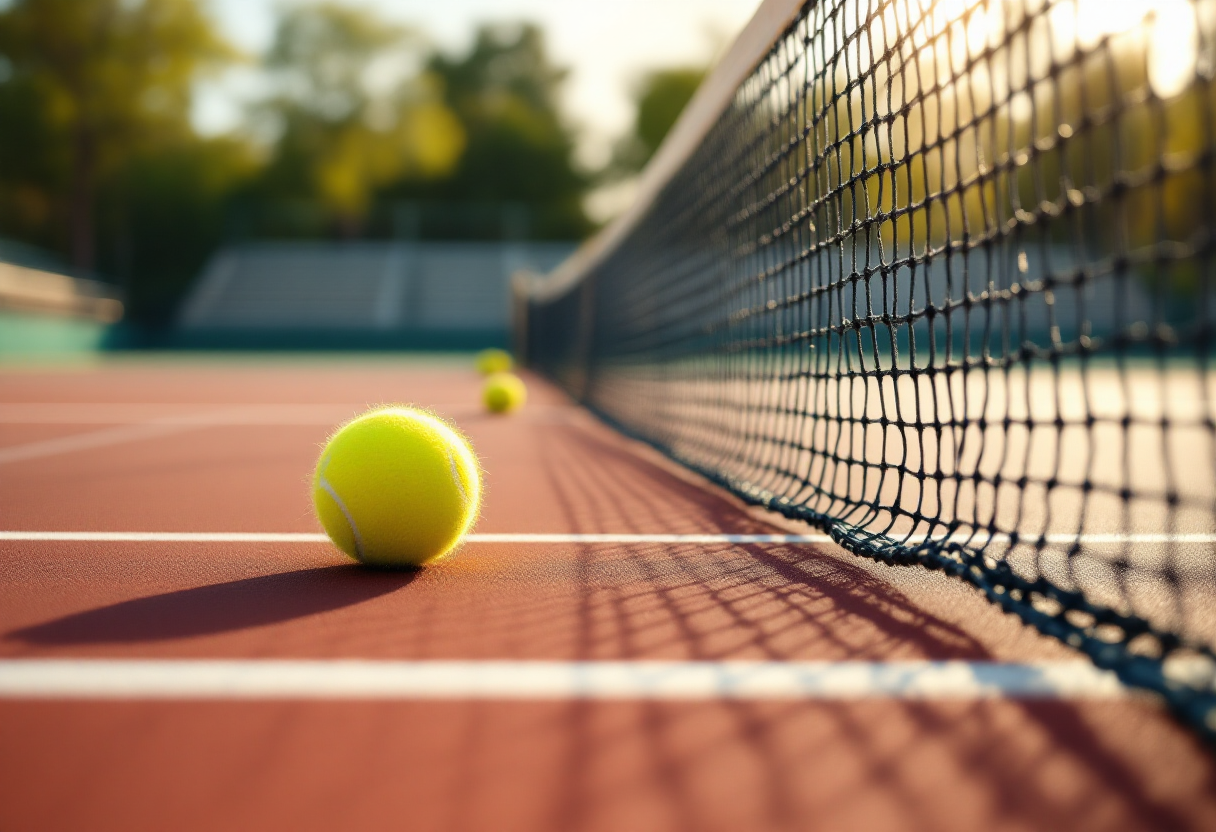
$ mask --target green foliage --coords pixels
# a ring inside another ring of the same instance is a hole
[[[396,191],[400,194],[442,200],[493,203],[517,203],[530,213],[532,235],[557,238],[578,238],[591,228],[580,204],[590,179],[576,168],[573,160],[574,136],[560,116],[557,94],[566,72],[552,65],[546,53],[541,31],[533,25],[481,27],[468,54],[458,57],[435,55],[427,67],[441,83],[445,102],[459,118],[468,142],[452,174],[429,183],[407,183]]]
[[[279,92],[264,108],[280,132],[271,165],[263,181],[263,194],[271,198],[315,199],[325,206],[349,234],[356,230],[380,187],[405,178],[433,178],[451,171],[465,145],[461,124],[439,98],[431,78],[403,73],[392,63],[418,56],[419,37],[400,27],[391,26],[366,11],[331,3],[294,7],[285,12],[267,61]],[[389,81],[375,83],[376,72]]]
[[[632,131],[615,149],[613,167],[622,172],[639,172],[655,153],[705,77],[707,70],[698,68],[677,68],[652,71],[644,77],[635,95],[637,113]]]
[[[213,250],[247,230],[266,232],[248,219],[259,211],[305,217],[279,226],[316,235],[386,234],[423,210],[425,234],[485,236],[512,226],[531,236],[572,239],[590,230],[580,203],[590,181],[573,163],[574,134],[561,118],[557,97],[565,72],[551,65],[539,30],[531,26],[485,27],[464,55],[433,54],[419,33],[386,23],[368,11],[332,2],[284,6],[274,42],[263,63],[274,94],[249,112],[245,131],[223,139],[200,138],[189,123],[192,95],[199,77],[243,60],[218,35],[199,0],[15,0],[0,7],[0,234],[68,255],[79,271],[118,281],[126,288],[128,314],[139,322],[164,323]]]
[[[134,157],[110,181],[100,197],[101,210],[99,263],[103,271],[121,279],[127,291],[127,315],[138,322],[151,323],[165,322],[212,252],[224,241],[231,197],[254,176],[259,164],[247,143],[229,137],[175,143]]]
[[[70,155],[67,143],[51,116],[44,93],[36,78],[22,73],[0,84],[0,224],[0,233],[50,247],[58,247],[62,240],[63,197],[69,181]]]
[[[56,216],[68,218],[71,255],[77,267],[87,271],[94,266],[94,211],[98,185],[141,152],[190,137],[188,118],[191,89],[200,71],[235,56],[192,0],[17,0],[0,14],[0,53],[9,69],[7,81],[0,85],[0,111],[7,125],[18,124],[13,136],[0,143],[0,186],[13,197],[0,216],[18,215],[36,226],[44,226]],[[26,233],[38,235],[35,228],[18,228]]]

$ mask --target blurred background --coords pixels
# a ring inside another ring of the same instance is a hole
[[[326,0],[0,0],[0,356],[114,348],[476,348],[509,343],[511,275],[547,272],[629,204],[637,177],[711,66],[754,12],[759,0]],[[1000,261],[1015,280],[1075,271],[1081,257],[1109,253],[1127,242],[1155,267],[1137,273],[1135,302],[1189,310],[1199,285],[1194,258],[1158,257],[1167,241],[1198,247],[1212,212],[1205,204],[1212,87],[1189,82],[1211,71],[1216,2],[1172,0],[912,0],[893,4],[849,3],[841,25],[862,28],[856,61],[821,74],[805,94],[824,102],[845,88],[847,106],[826,107],[814,128],[863,179],[867,204],[899,216],[877,230],[887,251],[943,244],[947,228],[983,229],[1008,210],[1044,213],[1033,241],[1015,240]],[[1068,312],[1084,299],[1055,293],[1075,333],[1117,325],[1118,308],[1091,300],[1109,321],[1087,322]],[[874,130],[854,128],[869,95],[875,100]],[[949,278],[940,259],[928,282],[943,288]],[[1008,36],[1011,50],[998,60],[984,57]],[[985,159],[1013,175],[978,175]],[[975,121],[978,129],[950,133],[941,125]],[[969,273],[986,283],[994,269],[979,263]],[[846,215],[856,194],[837,195]],[[883,20],[866,33],[866,14]],[[917,93],[936,80],[936,96]],[[894,165],[915,155],[923,165]]]
[[[0,0],[0,351],[10,354],[108,347],[476,347],[507,342],[509,277],[518,270],[547,271],[628,203],[635,179],[715,59],[752,15],[757,0],[619,0],[610,4],[554,0],[492,0],[299,2],[259,0]]]

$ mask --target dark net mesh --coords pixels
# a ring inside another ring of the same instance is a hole
[[[808,3],[739,88],[722,116],[617,245],[572,280],[540,285],[525,300],[527,358],[607,420],[751,501],[826,529],[847,550],[891,564],[923,564],[969,581],[1001,607],[1074,646],[1129,683],[1161,692],[1178,713],[1209,738],[1216,737],[1212,660],[1216,639],[1216,374],[1212,373],[1213,273],[1216,4],[1022,0],[823,0]]]

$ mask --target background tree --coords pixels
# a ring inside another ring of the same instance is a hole
[[[468,142],[451,174],[429,183],[398,188],[399,194],[431,199],[494,203],[515,203],[526,207],[531,217],[530,233],[540,236],[571,239],[583,236],[591,227],[581,206],[590,178],[573,163],[574,134],[561,117],[557,95],[566,72],[550,63],[541,31],[533,25],[481,26],[469,51],[463,56],[435,54],[426,66],[441,83],[444,100],[460,120]]]
[[[417,33],[385,22],[367,11],[335,3],[285,6],[263,68],[272,95],[251,110],[237,132],[223,137],[200,137],[190,123],[192,97],[198,78],[242,60],[218,35],[199,0],[8,0],[0,0],[0,235],[62,253],[82,272],[120,281],[126,289],[128,316],[144,324],[168,324],[180,299],[216,248],[246,234],[278,236],[282,228],[250,227],[250,217],[301,210],[320,221],[283,222],[295,236],[384,236],[387,216],[402,198],[421,201],[424,214],[440,205],[494,205],[492,225],[456,221],[427,229],[424,237],[498,237],[500,206],[522,205],[529,209],[532,236],[572,240],[590,230],[581,203],[590,178],[573,163],[574,134],[561,117],[557,96],[565,72],[550,63],[539,30],[525,25],[482,28],[467,54],[434,54]]]
[[[169,322],[179,302],[214,251],[226,240],[232,200],[246,187],[261,165],[258,155],[248,142],[238,137],[188,138],[135,154],[105,182],[99,194],[97,263],[101,272],[118,278],[125,290],[128,319],[158,327]]]
[[[96,266],[96,212],[100,183],[142,152],[191,137],[188,115],[192,86],[202,71],[230,61],[235,55],[192,0],[16,0],[0,14],[0,65],[0,117],[5,125],[0,143],[0,182],[8,196],[0,216],[20,216],[24,233],[52,240],[55,235],[46,227],[57,216],[65,221],[70,258],[78,270],[88,272]]]
[[[615,148],[612,168],[619,173],[634,173],[645,167],[690,100],[707,74],[704,68],[687,68],[658,69],[645,75],[635,91],[636,115],[632,130]]]
[[[440,98],[434,78],[413,71],[421,60],[421,40],[411,31],[387,23],[365,10],[329,3],[288,9],[279,23],[276,39],[265,61],[278,92],[263,108],[279,133],[263,183],[262,194],[272,198],[317,199],[331,213],[346,236],[357,232],[379,187],[403,179],[440,177],[452,170],[465,144],[461,123]]]

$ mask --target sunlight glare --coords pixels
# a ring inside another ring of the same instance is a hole
[[[1007,15],[1045,16],[1050,35],[1048,45],[1032,42],[1031,50],[1040,50],[1032,64],[1046,68],[1052,58],[1061,63],[1073,59],[1078,51],[1090,51],[1105,39],[1111,39],[1112,48],[1125,60],[1146,60],[1148,81],[1154,94],[1165,99],[1180,94],[1191,82],[1198,69],[1200,54],[1200,25],[1193,0],[952,0],[908,0],[887,5],[883,19],[890,34],[902,34],[911,47],[932,61],[931,53],[938,55],[938,72],[949,75],[980,55],[989,44],[1001,42]],[[1216,23],[1216,9],[1211,16]]]
[[[1194,4],[1188,0],[1064,0],[1052,5],[1049,13],[1054,53],[1057,61],[1066,61],[1078,50],[1091,50],[1105,38],[1117,38],[1115,48],[1124,53],[1138,53],[1146,57],[1149,85],[1157,96],[1167,98],[1177,95],[1188,86],[1196,71],[1199,57],[1198,29]]]

